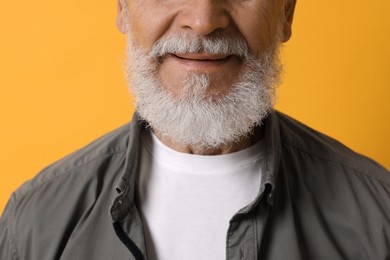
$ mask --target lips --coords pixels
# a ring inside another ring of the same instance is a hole
[[[176,68],[181,70],[183,69],[193,71],[197,71],[201,72],[210,73],[218,71],[219,73],[233,66],[237,65],[237,59],[235,55],[221,54],[199,53],[173,53],[168,55],[167,54],[165,61],[169,63],[172,61],[175,63],[172,63],[180,66]]]
[[[200,53],[186,53],[182,54],[171,54],[178,58],[186,60],[201,61],[221,61],[226,59],[230,57],[231,55],[222,54],[218,54]]]

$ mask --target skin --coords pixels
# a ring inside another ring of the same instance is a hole
[[[273,43],[276,34],[277,24],[283,11],[286,18],[283,24],[283,31],[282,42],[288,41],[291,36],[291,28],[296,0],[118,0],[117,28],[123,33],[130,33],[133,41],[146,52],[150,51],[154,43],[161,38],[174,34],[184,32],[192,35],[207,36],[218,30],[222,30],[234,37],[241,37],[246,40],[253,55],[257,57]],[[182,89],[182,82],[188,73],[195,72],[208,73],[211,77],[211,85],[207,94],[217,95],[227,93],[246,68],[244,61],[235,56],[212,55],[204,53],[174,54],[162,58],[158,73],[163,86],[176,97],[180,97]],[[168,146],[180,152],[199,154],[223,154],[245,149],[261,138],[261,131],[256,130],[254,134],[247,137],[243,137],[241,141],[213,149],[205,149],[201,147],[186,147],[172,139],[160,137],[157,130],[153,132]],[[131,27],[128,31],[126,20],[130,22]]]

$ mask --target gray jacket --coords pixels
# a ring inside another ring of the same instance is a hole
[[[390,259],[390,175],[388,171],[369,159],[355,153],[336,141],[313,130],[274,110],[265,122],[266,163],[258,196],[252,203],[232,216],[226,239],[227,260],[251,259],[294,260],[303,259],[308,260],[364,259],[381,260]],[[136,117],[133,122],[120,128],[43,170],[40,174],[20,187],[10,198],[0,222],[0,259],[50,260],[54,259],[73,260],[146,259],[142,222],[135,201],[135,180],[139,155],[139,135],[144,127]]]

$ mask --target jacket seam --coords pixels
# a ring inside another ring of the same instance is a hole
[[[126,152],[126,150],[122,151],[119,151],[95,156],[84,162],[79,165],[76,166],[62,172],[61,171],[51,176],[46,180],[38,184],[34,185],[30,187],[25,191],[21,194],[17,194],[18,198],[23,197],[24,197],[35,190],[44,185],[50,184],[50,182],[54,181],[59,178],[68,175],[66,174],[70,174],[76,170],[100,158],[105,157],[109,157]],[[46,170],[43,170],[39,173],[42,173]],[[15,198],[15,202],[17,201]]]
[[[9,241],[12,255],[12,259],[16,259],[14,260],[20,259],[19,257],[18,250],[17,241],[14,228],[13,221],[14,212],[16,201],[15,194],[14,192],[11,196],[12,205],[10,205],[10,211],[5,214],[8,214],[9,215],[7,221],[8,222],[7,224],[9,228],[10,232],[10,234]]]
[[[257,223],[255,215],[256,217],[255,213],[252,217],[253,232],[253,236],[254,240],[252,246],[253,246],[254,254],[254,259],[258,259],[258,252],[257,247],[258,243],[257,234]]]
[[[308,155],[316,157],[329,162],[337,163],[344,167],[344,168],[348,168],[352,170],[357,174],[358,173],[367,177],[371,179],[374,179],[378,181],[385,186],[390,188],[390,184],[385,180],[379,177],[367,174],[367,173],[362,171],[362,170],[352,167],[352,166],[342,162],[342,161],[335,160],[333,159],[327,158],[323,156],[309,152],[293,145],[288,143],[283,142],[283,145],[288,146],[302,153],[304,153]]]

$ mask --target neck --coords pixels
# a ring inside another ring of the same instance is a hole
[[[157,131],[153,130],[153,132],[157,137],[160,141],[170,148],[179,152],[191,154],[202,155],[218,155],[231,153],[239,151],[248,148],[262,139],[263,135],[262,128],[258,127],[250,134],[241,138],[239,141],[227,144],[223,144],[219,146],[214,148],[198,146],[199,145],[183,145],[173,139],[169,137],[163,136]]]

